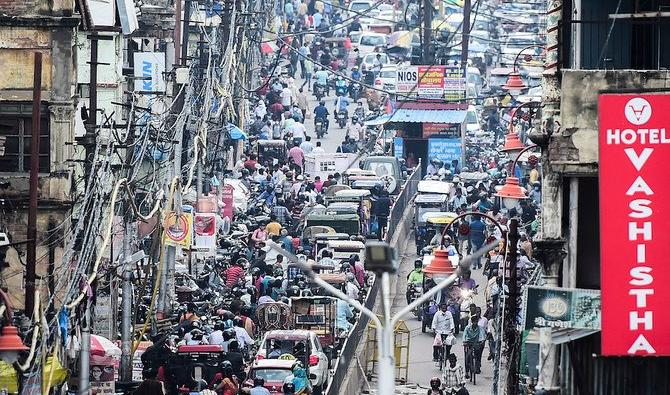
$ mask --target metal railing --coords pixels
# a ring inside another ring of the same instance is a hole
[[[354,363],[359,345],[365,338],[365,331],[370,319],[364,315],[360,315],[353,328],[343,345],[340,354],[337,358],[333,376],[327,390],[327,395],[334,395],[342,393],[359,393],[361,384],[365,379],[362,369],[355,369],[349,373],[349,366]],[[388,230],[385,239],[388,243],[394,237],[396,230],[400,228],[400,223],[403,219],[403,214],[417,191],[418,182],[422,179],[421,161],[405,182],[400,194],[396,198],[392,208],[388,223]],[[380,286],[380,282],[376,277],[364,302],[365,307],[372,310],[375,304]],[[342,388],[346,381],[349,388]],[[346,376],[352,372],[353,376]]]

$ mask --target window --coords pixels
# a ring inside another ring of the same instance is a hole
[[[375,36],[370,35],[366,36],[362,36],[360,44],[366,46],[373,46],[384,45],[386,40],[385,37],[381,36]]]
[[[31,143],[32,133],[32,103],[2,103],[0,107],[0,172],[30,172]],[[47,107],[43,105],[42,110],[39,158],[40,164],[39,168],[40,172],[50,172],[50,139],[49,116]]]

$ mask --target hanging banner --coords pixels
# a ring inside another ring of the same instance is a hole
[[[427,156],[429,160],[436,159],[442,160],[444,162],[451,163],[453,159],[461,162],[462,150],[462,143],[460,138],[428,138],[428,151]]]
[[[185,212],[181,214],[172,211],[167,213],[163,221],[165,243],[171,245],[178,246],[187,249],[191,248],[192,238],[193,214]]]
[[[404,158],[404,139],[401,137],[394,137],[393,144],[393,149],[394,157],[398,158],[399,159]]]
[[[466,79],[462,69],[463,68],[438,65],[432,66],[410,66],[398,67],[396,74],[395,93],[398,94],[398,100],[406,100],[415,98],[456,101],[466,97]]]
[[[600,94],[599,99],[599,157],[602,318],[602,354],[611,356],[620,355],[670,356],[670,310],[667,305],[670,300],[670,267],[667,262],[670,251],[670,234],[667,230],[670,225],[670,186],[668,179],[667,159],[670,155],[670,117],[670,94]]]
[[[546,327],[553,328],[573,328],[598,330],[601,326],[601,302],[600,291],[596,290],[534,286],[528,286],[524,295],[524,313],[525,329],[529,329]]]
[[[198,250],[202,250],[215,251],[216,249],[217,230],[216,221],[216,214],[212,213],[196,213],[194,216],[194,248]]]
[[[139,78],[135,80],[134,87],[135,91],[152,92],[164,92],[166,88],[164,73],[165,73],[165,53],[161,52],[136,52],[134,55],[134,76]]]
[[[229,222],[233,220],[234,210],[234,199],[233,192],[234,194],[234,189],[232,185],[223,185],[221,189],[223,206],[221,210],[221,217],[228,218]]]

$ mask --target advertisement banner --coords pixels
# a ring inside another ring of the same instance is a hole
[[[404,141],[402,137],[394,137],[394,141],[393,150],[394,156],[399,159],[404,157]]]
[[[545,287],[537,286],[528,286],[524,298],[524,315],[525,329],[529,329],[546,327],[553,328],[569,328],[598,330],[601,326],[601,298],[599,290]]]
[[[451,163],[452,160],[457,160],[461,163],[462,147],[461,139],[457,138],[428,138],[428,153],[427,155],[429,160],[436,159]]]
[[[667,262],[670,251],[670,188],[668,181],[667,159],[670,155],[670,132],[666,132],[666,127],[670,127],[670,94],[600,94],[598,103],[599,121],[599,179],[602,317],[602,354],[610,356],[635,355],[670,356],[670,309],[666,306],[670,300],[670,267]]]
[[[171,245],[178,246],[186,249],[190,249],[192,241],[193,214],[185,212],[178,214],[174,211],[171,211],[166,213],[163,223],[164,231],[165,243]]]
[[[216,221],[216,214],[212,213],[196,213],[194,216],[194,249],[200,250],[215,251],[216,249],[217,230]]]
[[[444,74],[445,66],[418,66],[418,77],[417,94],[419,98],[434,99],[441,99],[444,92]]]
[[[223,207],[221,209],[221,217],[226,218],[231,221],[233,220],[234,206],[234,201],[233,194],[234,188],[230,185],[223,185],[221,190],[222,196]]]
[[[136,52],[134,55],[134,76],[142,79],[135,79],[134,91],[157,92],[164,92],[166,88],[164,75],[165,71],[165,53],[161,52]]]
[[[453,101],[463,99],[466,97],[466,78],[461,67],[446,67],[444,73],[444,100]]]
[[[423,138],[428,138],[434,135],[440,135],[459,136],[460,134],[459,128],[460,124],[435,123],[424,122],[422,125],[422,132]]]
[[[405,67],[398,67],[396,74],[396,87],[395,92],[399,94],[408,94],[414,91],[418,81],[418,71],[416,66],[407,66]]]

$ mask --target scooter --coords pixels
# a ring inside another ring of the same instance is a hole
[[[355,82],[350,84],[349,89],[349,93],[352,100],[356,101],[360,98],[361,94],[361,87],[360,83]]]
[[[420,297],[423,293],[423,288],[421,284],[414,284],[410,283],[407,290],[408,298],[410,303]],[[414,309],[413,309],[412,313],[416,316],[418,320],[422,320],[423,310],[422,306],[420,306]]]
[[[314,89],[314,94],[318,102],[319,101],[326,95],[326,86],[319,84],[315,84]]]

